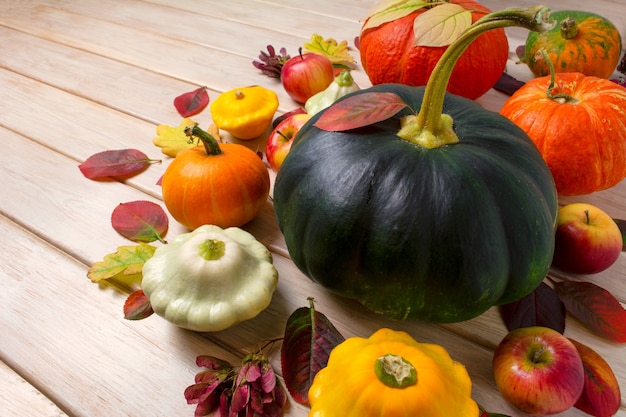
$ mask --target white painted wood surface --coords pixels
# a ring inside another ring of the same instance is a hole
[[[288,315],[313,295],[318,310],[327,314],[345,336],[367,336],[382,325],[406,330],[419,340],[441,344],[470,370],[476,400],[493,412],[524,416],[507,405],[496,390],[491,373],[491,352],[506,332],[496,310],[464,323],[438,326],[415,322],[397,323],[373,315],[354,303],[332,296],[303,276],[290,261],[269,201],[260,216],[245,227],[274,252],[281,283],[269,308],[253,320],[216,334],[201,334],[180,330],[156,316],[135,323],[122,319],[122,305],[127,294],[91,283],[86,277],[88,267],[122,245],[130,244],[110,227],[110,213],[119,203],[142,199],[162,203],[157,182],[169,162],[152,143],[157,123],[178,124],[181,119],[171,104],[174,96],[206,84],[213,99],[224,90],[251,84],[260,84],[278,92],[281,112],[296,108],[277,82],[264,76],[250,64],[268,43],[295,51],[314,33],[352,43],[367,10],[377,2],[373,0],[205,0],[84,0],[5,0],[0,3],[0,139],[3,146],[0,155],[0,234],[3,238],[0,253],[0,360],[0,416],[192,416],[194,408],[185,403],[183,390],[194,381],[196,355],[213,354],[235,362],[265,340],[281,336]],[[97,151],[135,147],[164,162],[123,183],[89,181],[79,173],[78,164]],[[619,378],[624,401],[626,389],[625,346],[599,339],[574,320],[568,319],[567,335],[590,345],[608,361]],[[572,8],[593,11],[611,18],[626,36],[626,5],[621,0],[545,1],[553,10]],[[598,205],[617,218],[626,218],[626,182],[610,190],[583,197],[563,199],[561,203],[584,201]],[[622,256],[611,269],[591,278],[607,289],[626,302],[626,256]],[[477,101],[495,111],[507,97],[492,90]],[[492,9],[535,3],[528,1],[483,0]],[[524,41],[524,31],[508,30],[512,50]],[[526,69],[510,60],[509,71],[519,78],[530,77]],[[287,416],[305,416],[308,411],[291,400]],[[360,66],[353,74],[363,88],[370,84]],[[186,231],[172,219],[168,238]],[[203,125],[210,123],[208,111],[194,118]],[[278,348],[269,352],[275,367],[279,369]],[[246,143],[254,149],[264,144],[262,139]],[[575,409],[562,416],[585,416]]]

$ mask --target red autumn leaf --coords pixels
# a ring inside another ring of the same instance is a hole
[[[130,320],[140,320],[148,317],[154,313],[149,300],[145,293],[140,289],[130,294],[127,298],[124,305],[124,318]]]
[[[203,111],[209,103],[209,97],[206,87],[201,87],[196,90],[179,95],[174,100],[174,106],[178,112],[183,117],[190,117]]]
[[[527,296],[515,302],[503,305],[499,307],[500,314],[509,331],[519,328],[538,326],[547,327],[563,333],[565,329],[565,306],[553,289],[549,286],[542,282],[540,286],[533,292]]]
[[[79,169],[86,178],[90,179],[125,176],[135,174],[143,170],[150,164],[156,161],[150,159],[141,151],[134,149],[124,149],[120,150],[110,150],[97,153],[91,156],[79,165]]]
[[[619,301],[608,291],[595,284],[588,282],[563,281],[554,283],[555,290],[565,305],[567,311],[595,332],[604,337],[611,340],[622,343],[626,342],[626,311],[621,305]]]
[[[169,223],[168,218],[164,210],[157,204],[147,201],[134,201],[132,202],[119,204],[113,211],[111,218],[111,222],[114,229],[123,236],[133,241],[150,242],[157,240],[163,241],[163,237],[167,231]]]
[[[285,385],[296,402],[309,406],[308,391],[317,372],[326,366],[331,350],[345,339],[326,316],[314,310],[312,299],[309,299],[310,307],[303,307],[294,311],[287,321],[284,338],[281,348],[281,364]]]
[[[571,338],[569,340],[575,345],[581,357],[585,372],[585,379],[583,392],[575,405],[575,407],[592,416],[597,417],[610,417],[615,415],[621,406],[621,395],[618,381],[609,364],[595,351],[589,347]]]
[[[344,131],[366,126],[389,119],[403,109],[408,107],[401,97],[393,93],[385,92],[365,92],[348,97],[337,102],[326,109],[314,125],[320,129],[328,131]]]

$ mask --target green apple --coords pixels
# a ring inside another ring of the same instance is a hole
[[[563,271],[578,274],[594,274],[605,270],[615,263],[622,251],[623,241],[621,232],[615,221],[606,213],[598,207],[583,203],[573,203],[560,208],[558,212],[555,239],[555,250],[552,265]]]
[[[500,392],[507,402],[529,415],[542,416],[560,413],[572,407],[582,394],[584,385],[584,370],[582,360],[575,345],[562,334],[550,328],[536,326],[516,329],[505,336],[494,352],[493,361],[493,371],[496,384]]]

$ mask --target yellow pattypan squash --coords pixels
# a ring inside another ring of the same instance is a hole
[[[228,132],[236,138],[247,140],[256,138],[262,135],[271,124],[279,103],[276,93],[261,86],[250,86],[235,89],[222,93],[211,103],[210,108],[213,121],[218,128]]]
[[[477,417],[479,413],[478,405],[471,399],[471,380],[464,366],[452,359],[444,348],[438,345],[418,342],[405,332],[383,328],[374,333],[370,338],[351,337],[347,339],[332,350],[326,367],[318,372],[308,393],[311,409],[309,417]]]

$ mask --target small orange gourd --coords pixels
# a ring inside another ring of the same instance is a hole
[[[563,10],[551,13],[551,18],[559,22],[551,30],[541,33],[530,31],[525,44],[525,62],[536,77],[550,75],[550,69],[546,61],[541,55],[540,51],[545,51],[553,64],[555,72],[578,72],[603,78],[609,78],[615,70],[622,51],[622,42],[620,32],[612,22],[605,18],[596,14],[588,12]]]
[[[405,332],[382,328],[368,338],[352,337],[339,344],[332,350],[326,367],[317,373],[308,393],[311,406],[310,417],[477,417],[480,410],[471,397],[471,381],[464,365],[454,361],[442,346],[418,342]]]
[[[192,230],[202,225],[209,224],[224,228],[241,226],[254,218],[265,204],[269,195],[270,183],[269,173],[261,158],[253,151],[244,145],[229,143],[218,144],[212,136],[197,126],[186,129],[186,135],[198,137],[203,144],[183,151],[174,158],[166,170],[161,180],[163,200],[169,212],[179,223]]]
[[[518,90],[505,102],[500,112],[524,130],[537,146],[553,175],[558,193],[565,196],[582,195],[610,188],[626,178],[626,88],[605,79],[573,72],[554,74],[533,79]]]

